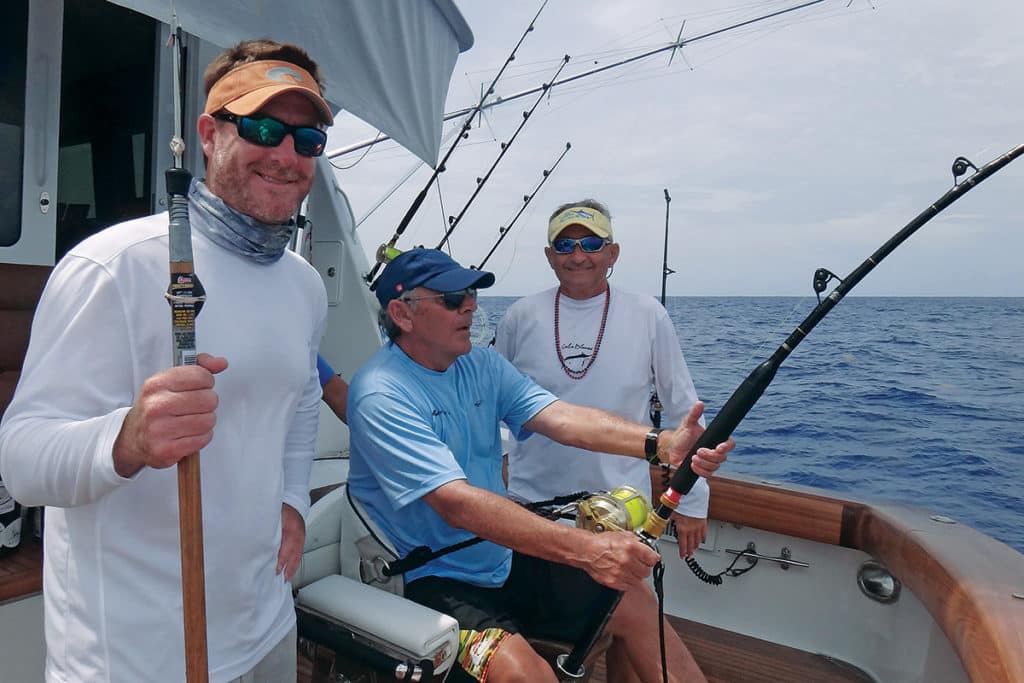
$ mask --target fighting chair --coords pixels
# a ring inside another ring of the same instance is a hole
[[[400,579],[390,591],[361,581],[356,543],[369,534],[349,501],[347,486],[341,485],[313,504],[307,519],[306,540],[301,566],[292,582],[298,590],[296,604],[299,637],[335,652],[336,663],[345,660],[363,671],[378,672],[386,680],[427,681],[451,668],[458,648],[458,625],[454,618],[402,598]],[[314,661],[314,682],[331,667],[322,661]]]
[[[298,591],[296,603],[300,638],[335,651],[335,660],[355,661],[355,666],[365,665],[384,676],[378,680],[427,680],[448,670],[453,664],[458,648],[459,628],[454,618],[403,598],[404,581],[401,576],[385,577],[383,567],[399,558],[394,548],[348,491],[347,486],[341,485],[314,503],[307,520],[306,540],[302,562],[292,584]],[[530,644],[553,665],[556,656],[572,649],[572,643],[532,639]],[[584,661],[588,679],[596,661],[608,647],[612,638],[606,633]],[[314,681],[332,669],[330,662],[314,660]],[[335,665],[338,673],[353,676]]]

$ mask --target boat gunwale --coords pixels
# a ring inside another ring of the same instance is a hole
[[[709,519],[859,550],[874,558],[891,571],[919,599],[946,636],[972,681],[991,683],[1012,683],[1024,681],[1024,600],[1012,597],[1024,593],[1024,555],[963,523],[951,523],[923,509],[910,506],[835,496],[832,492],[796,485],[761,481],[741,475],[723,475],[708,479],[711,490]],[[657,470],[651,470],[656,496],[664,489]]]

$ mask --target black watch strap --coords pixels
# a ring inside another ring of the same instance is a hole
[[[645,456],[649,463],[654,464],[659,464],[658,451],[658,437],[662,431],[666,431],[662,428],[652,428],[647,434],[645,438]]]

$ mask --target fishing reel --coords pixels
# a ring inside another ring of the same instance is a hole
[[[577,527],[599,533],[607,531],[634,531],[642,527],[651,510],[650,502],[632,486],[624,485],[607,492],[595,493],[578,502],[575,522]]]
[[[383,243],[377,250],[375,255],[375,259],[377,263],[385,265],[387,264],[402,253],[402,251],[392,246]]]

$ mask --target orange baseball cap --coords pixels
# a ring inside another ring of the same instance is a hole
[[[316,80],[304,69],[290,62],[275,60],[257,60],[234,68],[214,83],[207,97],[205,113],[212,114],[225,110],[233,114],[247,116],[259,111],[270,99],[287,92],[297,92],[306,96],[316,107],[324,124],[333,124],[333,115],[327,103],[322,96]]]

